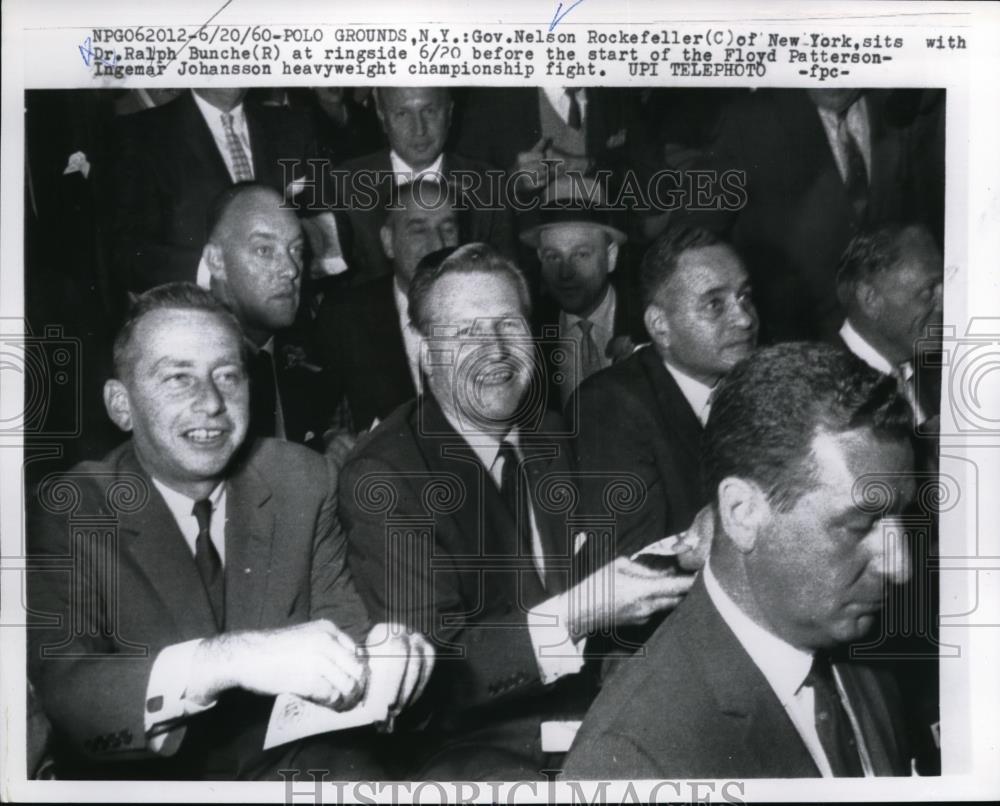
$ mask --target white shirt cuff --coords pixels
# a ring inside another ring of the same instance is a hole
[[[549,685],[564,676],[579,672],[584,664],[585,638],[575,642],[568,632],[569,616],[569,601],[565,594],[561,594],[545,601],[527,613],[529,633],[543,684]]]
[[[202,639],[196,639],[165,647],[158,655],[153,665],[147,687],[144,714],[144,724],[149,749],[158,754],[168,756],[176,752],[184,736],[185,728],[184,724],[175,724],[180,720],[206,710],[216,705],[214,701],[201,705],[184,697],[190,680],[193,657]]]

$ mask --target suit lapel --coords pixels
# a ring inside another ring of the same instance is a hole
[[[121,549],[131,557],[163,603],[164,611],[170,615],[179,629],[181,641],[214,635],[217,630],[206,592],[189,547],[162,497],[138,462],[131,448],[122,457],[120,470],[141,475],[148,483],[149,497],[145,506],[134,512],[122,514],[119,523],[121,538]]]
[[[698,467],[700,463],[700,452],[699,441],[703,429],[701,424],[684,395],[664,365],[654,347],[648,346],[641,351],[640,360],[656,400],[656,411],[664,432],[672,435],[671,444],[676,445],[683,450],[691,467]]]
[[[217,184],[229,185],[233,182],[225,162],[217,147],[214,138],[191,93],[186,93],[177,101],[181,106],[181,113],[178,117],[178,134],[175,138],[185,145],[191,159],[191,166],[185,166],[185,172],[191,175],[214,176]]]
[[[264,604],[268,600],[267,589],[275,524],[270,489],[248,456],[241,464],[228,482],[227,493],[225,542],[226,548],[226,629],[255,629],[261,622]]]
[[[684,606],[688,617],[685,624],[685,641],[699,664],[707,685],[712,692],[721,715],[729,721],[734,734],[734,744],[744,748],[762,777],[819,777],[820,773],[800,736],[767,680],[746,652],[711,601],[700,574]]]
[[[877,679],[870,669],[850,663],[836,663],[836,668],[844,683],[844,688],[859,723],[875,774],[879,776],[905,775],[909,773],[901,763],[902,755],[894,730],[891,716]]]

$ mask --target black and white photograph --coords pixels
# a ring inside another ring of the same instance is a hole
[[[1000,609],[995,495],[1000,443],[996,106],[1000,6],[957,3],[776,4],[774,15],[728,4],[629,3],[626,16],[603,0],[518,2],[488,11],[457,3],[277,7],[221,1],[159,9],[4,3],[2,316],[3,732],[4,800],[348,802],[592,802],[984,799],[998,791],[995,665]]]

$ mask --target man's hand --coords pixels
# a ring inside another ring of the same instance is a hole
[[[654,570],[626,557],[620,557],[599,569],[566,592],[569,602],[569,633],[576,641],[599,629],[642,624],[655,614],[675,608],[690,589],[694,579],[693,575],[679,574],[673,570]]]
[[[231,688],[240,688],[264,695],[293,694],[339,711],[349,710],[364,697],[368,679],[368,666],[353,640],[328,620],[319,620],[283,629],[226,633],[202,642],[194,657],[191,683],[185,696],[203,704],[216,699],[221,692]]]
[[[383,664],[391,666],[390,686],[396,691],[389,705],[389,716],[394,717],[420,697],[429,680],[434,665],[435,655],[433,647],[423,635],[411,631],[405,626],[394,623],[381,623],[373,627],[366,639],[365,646],[374,676],[381,678]]]
[[[544,137],[535,144],[531,150],[518,153],[515,161],[514,170],[517,174],[516,189],[518,193],[527,194],[544,186],[549,178],[549,168],[545,163],[550,146],[550,140]]]

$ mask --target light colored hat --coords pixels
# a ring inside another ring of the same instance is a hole
[[[521,242],[536,249],[540,244],[541,231],[564,224],[586,224],[602,230],[616,243],[621,244],[627,240],[626,234],[608,223],[610,209],[606,203],[603,187],[591,177],[585,177],[578,173],[569,173],[559,176],[543,189],[539,206],[534,210],[536,223],[519,234]]]

